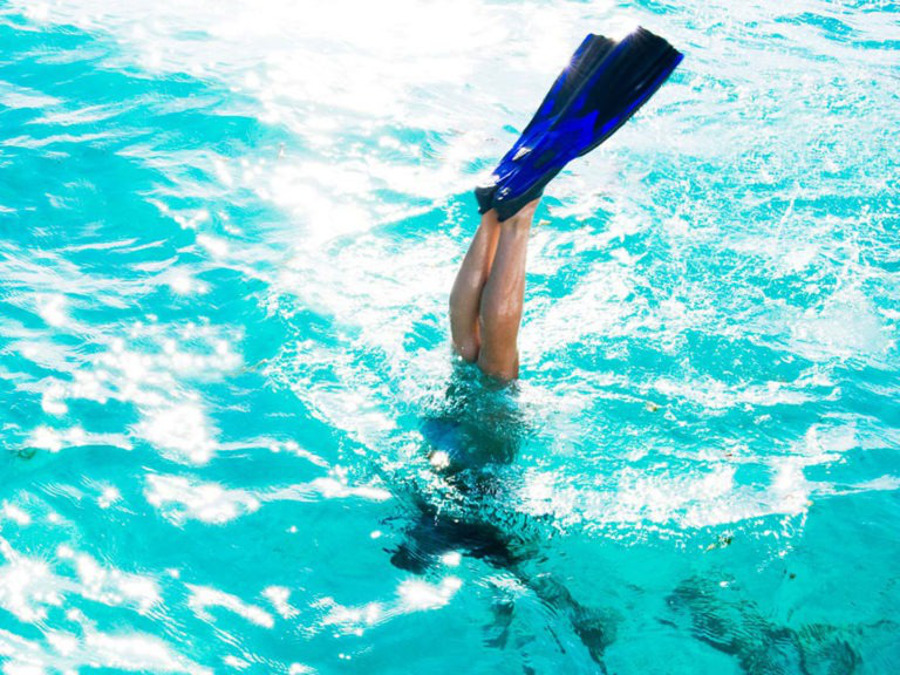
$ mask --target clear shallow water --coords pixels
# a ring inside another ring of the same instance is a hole
[[[336,1],[314,11],[286,3],[159,3],[143,8],[86,2],[0,4],[0,420],[5,448],[0,528],[0,649],[6,671],[337,672],[889,673],[900,666],[898,561],[900,244],[897,219],[898,15],[889,3],[788,2],[769,4],[394,3],[387,9]],[[651,104],[599,151],[553,183],[532,239],[520,383],[510,391],[488,391],[448,359],[445,307],[449,286],[475,223],[471,186],[512,141],[572,48],[588,30],[621,33],[638,22],[668,37],[688,58]]]

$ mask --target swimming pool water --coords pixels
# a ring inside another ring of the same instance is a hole
[[[897,129],[900,125],[900,26],[896,4],[885,2],[458,2],[200,3],[24,2],[0,2],[0,420],[4,447],[0,507],[0,656],[4,672],[547,673],[894,673],[900,666],[900,537],[900,351]],[[585,32],[622,34],[637,23],[667,37],[687,58],[654,99],[606,145],[553,181],[532,236],[519,383],[497,391],[449,358],[446,304],[450,285],[477,220],[470,188],[509,145]]]

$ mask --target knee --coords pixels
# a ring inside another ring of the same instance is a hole
[[[480,347],[478,335],[478,327],[475,319],[460,310],[451,300],[450,309],[451,339],[454,352],[458,354],[467,362],[473,362],[477,360]]]
[[[478,342],[475,339],[470,338],[459,340],[454,339],[453,344],[454,352],[458,354],[463,360],[469,363],[474,363],[478,360],[479,352],[480,351]]]

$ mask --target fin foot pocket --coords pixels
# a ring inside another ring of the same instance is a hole
[[[639,28],[618,43],[602,36],[588,35],[573,55],[569,64],[556,79],[534,116],[511,149],[502,159],[493,173],[494,184],[474,190],[480,213],[496,208],[500,221],[506,220],[531,201],[541,196],[546,185],[573,159],[588,153],[612,135],[656,92],[683,59],[683,55],[662,38],[643,28]]]

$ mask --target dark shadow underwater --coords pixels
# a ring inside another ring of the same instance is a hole
[[[615,608],[586,607],[550,572],[535,572],[533,562],[539,565],[544,556],[541,543],[552,530],[552,522],[515,512],[515,504],[506,503],[510,493],[507,472],[531,432],[527,411],[523,409],[515,384],[502,386],[482,376],[474,367],[461,365],[456,368],[441,398],[421,416],[422,450],[444,490],[414,489],[404,492],[409,507],[401,525],[404,541],[388,552],[395,567],[419,575],[427,574],[446,554],[456,553],[485,562],[496,569],[510,574],[556,615],[565,620],[587,651],[598,672],[607,673],[603,652],[614,642],[621,616]],[[840,628],[820,625],[793,629],[764,619],[751,601],[738,603],[717,596],[719,587],[699,576],[684,580],[666,599],[667,612],[656,619],[659,624],[675,627],[716,650],[733,658],[740,670],[751,675],[799,673],[803,675],[837,675],[858,672],[862,659]],[[484,644],[502,650],[509,645],[518,600],[499,593],[493,608],[494,623]],[[567,653],[565,640],[547,627],[562,654]],[[536,672],[527,665],[522,666],[525,673]]]

